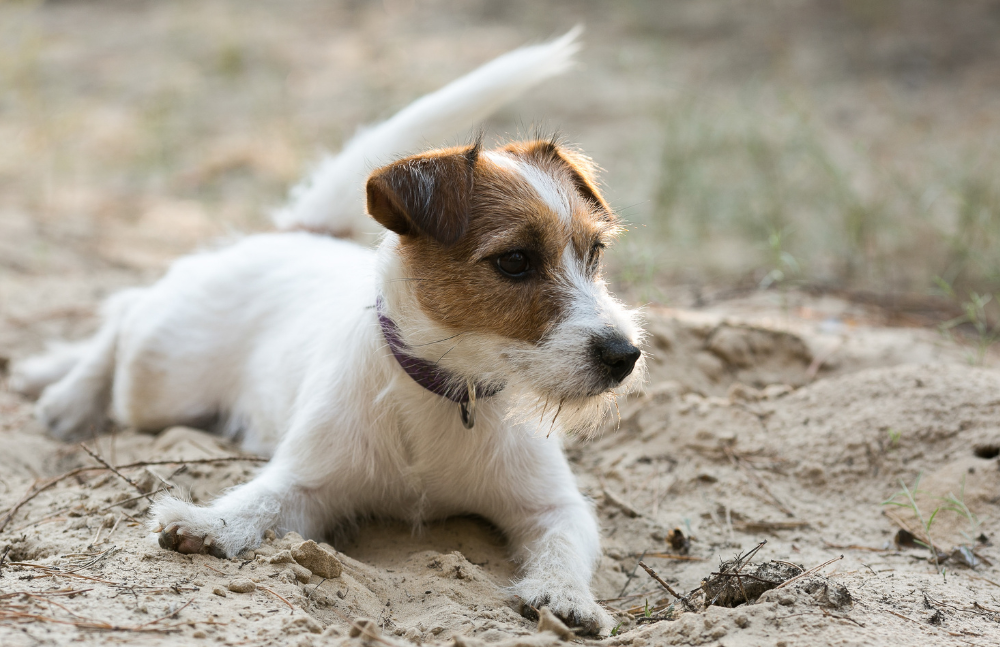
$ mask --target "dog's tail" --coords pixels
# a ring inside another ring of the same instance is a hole
[[[417,100],[386,121],[362,130],[349,141],[337,155],[324,158],[307,178],[292,189],[287,205],[273,215],[275,223],[280,229],[306,229],[345,237],[358,236],[376,229],[365,216],[364,179],[373,168],[426,145],[439,145],[449,137],[468,129],[500,107],[541,82],[566,70],[579,46],[576,40],[582,29],[578,26],[556,40],[515,50],[501,56],[442,88]]]

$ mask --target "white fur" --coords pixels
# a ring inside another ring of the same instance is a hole
[[[536,85],[568,69],[579,46],[577,38],[583,29],[576,27],[561,37],[547,43],[518,49],[495,59],[437,91],[421,98],[383,123],[362,130],[350,140],[336,156],[324,157],[307,179],[293,189],[287,206],[275,214],[274,221],[280,229],[302,228],[345,236],[359,237],[380,232],[370,219],[364,217],[364,179],[373,168],[421,148],[441,145],[446,139],[469,129],[476,123]]]
[[[519,175],[529,184],[539,197],[564,223],[569,224],[572,218],[572,213],[569,196],[561,185],[552,177],[534,165],[520,162],[503,153],[495,151],[489,151],[485,155],[493,163]]]
[[[568,313],[538,345],[471,330],[456,335],[433,321],[418,305],[415,283],[407,281],[396,234],[388,233],[377,250],[311,233],[287,232],[250,236],[228,247],[181,258],[154,286],[126,291],[111,300],[103,326],[90,341],[15,365],[14,380],[35,390],[48,383],[38,403],[38,415],[56,435],[67,439],[85,432],[109,409],[120,424],[152,429],[219,417],[224,433],[240,439],[246,449],[273,457],[254,479],[231,490],[205,507],[166,497],[153,507],[154,526],[181,538],[193,538],[228,556],[256,546],[269,527],[319,538],[360,517],[397,517],[417,524],[458,514],[482,514],[504,532],[523,571],[513,590],[531,606],[545,605],[595,632],[610,620],[589,591],[589,581],[600,554],[599,534],[591,503],[581,495],[562,451],[560,429],[595,429],[612,404],[590,377],[594,357],[588,341],[611,330],[637,344],[642,334],[634,318],[586,268],[586,262],[567,248],[558,273],[570,298]],[[457,405],[422,388],[401,369],[384,342],[374,305],[379,294],[409,347],[459,378],[506,386],[498,395],[479,400],[475,428],[462,427]],[[642,359],[618,391],[634,390],[642,378]]]
[[[255,235],[223,250],[202,253],[179,260],[161,281],[148,288],[130,291],[67,376],[47,389],[39,405],[45,421],[89,419],[105,405],[110,386],[112,413],[120,424],[158,428],[221,413],[250,450],[273,451],[273,458],[252,481],[233,489],[203,508],[171,497],[157,502],[152,513],[158,527],[178,530],[180,535],[201,537],[228,556],[257,545],[269,527],[318,537],[363,516],[402,518],[417,523],[464,513],[481,514],[507,535],[524,575],[513,589],[531,605],[548,604],[553,611],[595,629],[608,621],[605,613],[593,600],[588,583],[600,554],[598,528],[589,502],[582,497],[562,452],[560,434],[550,434],[550,421],[510,421],[509,413],[533,386],[568,379],[578,366],[562,357],[577,352],[568,341],[585,321],[607,321],[604,305],[590,293],[553,344],[537,351],[499,338],[473,338],[448,355],[449,366],[465,373],[490,364],[477,353],[497,351],[508,358],[492,377],[508,380],[510,387],[492,398],[479,400],[476,428],[464,429],[455,404],[423,389],[402,371],[384,343],[373,306],[379,290],[409,343],[448,336],[428,322],[401,315],[414,309],[411,283],[391,280],[400,270],[396,237],[390,234],[376,252],[346,242],[303,232]],[[52,427],[57,435],[75,432],[63,424]],[[425,356],[438,353],[425,346]]]

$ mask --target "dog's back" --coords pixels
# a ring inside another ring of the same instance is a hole
[[[551,42],[511,51],[435,92],[420,98],[386,121],[363,130],[345,145],[340,154],[323,159],[312,174],[292,190],[288,205],[275,214],[275,224],[284,231],[303,230],[340,237],[362,239],[380,229],[365,213],[364,179],[374,166],[423,146],[438,143],[462,131],[537,84],[567,69],[578,46],[579,27]],[[13,364],[11,388],[32,396],[42,395],[37,411],[44,424],[57,436],[68,440],[101,425],[113,392],[112,383],[116,365],[123,365],[117,355],[129,346],[119,339],[119,329],[133,306],[154,307],[152,301],[172,298],[160,285],[145,289],[133,289],[111,299],[105,309],[104,324],[96,336],[74,344],[53,345],[48,352]],[[116,415],[122,423],[151,427],[184,421],[172,416],[158,416],[151,399],[140,393],[126,394],[114,392]],[[207,263],[222,250],[181,260],[170,273],[174,275]],[[190,421],[215,415],[202,398],[184,414]],[[223,299],[237,293],[249,283],[234,281],[234,290],[216,295]],[[154,373],[144,379],[125,382],[154,385]],[[275,280],[254,286],[264,289],[274,288]],[[263,450],[276,439],[261,439]],[[355,278],[348,267],[345,281]],[[218,353],[218,348],[204,348],[206,353]],[[196,283],[201,271],[191,274]],[[225,382],[212,386],[220,391]],[[184,371],[173,365],[170,371]],[[220,364],[229,361],[220,355]],[[173,304],[183,311],[183,303]],[[167,285],[180,284],[166,280]]]

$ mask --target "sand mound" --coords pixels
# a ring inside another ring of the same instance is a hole
[[[932,363],[908,364],[887,331],[852,330],[834,356],[823,336],[686,313],[664,312],[651,315],[652,378],[644,396],[623,405],[620,425],[592,443],[569,441],[567,448],[582,488],[595,501],[604,533],[604,555],[592,587],[621,624],[603,643],[618,645],[708,644],[997,644],[1000,631],[1000,554],[992,542],[1000,525],[1000,370],[965,366],[935,346],[913,344],[911,355]],[[123,430],[87,444],[114,465],[158,461],[122,470],[133,484],[106,470],[80,471],[49,486],[18,508],[0,533],[0,551],[7,551],[0,575],[0,643],[6,646],[69,643],[183,644],[328,645],[342,644],[553,645],[562,642],[559,623],[528,621],[505,588],[516,575],[501,538],[485,521],[459,517],[418,530],[394,524],[363,525],[335,547],[321,543],[305,552],[299,536],[271,537],[258,549],[229,560],[165,552],[148,538],[144,525],[149,496],[170,486],[200,502],[251,476],[257,463],[239,458],[238,449],[198,429],[172,428],[154,437]],[[0,509],[9,509],[55,476],[99,464],[80,448],[51,441],[29,420],[30,403],[10,393],[0,393],[0,420],[5,450],[0,456]],[[779,588],[760,586],[746,604],[730,594],[731,608],[675,599],[637,566],[640,559],[683,596],[691,595],[727,561],[763,542],[742,576],[763,579],[775,563],[791,575],[844,555],[843,559]],[[912,509],[881,504],[921,476],[916,502],[924,521],[939,507],[929,535]],[[938,565],[926,546],[894,543],[901,528],[936,548]],[[312,568],[333,554],[343,572],[322,578]]]

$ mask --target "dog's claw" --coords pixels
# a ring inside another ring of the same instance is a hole
[[[185,554],[208,554],[216,557],[225,558],[225,554],[212,542],[210,537],[200,537],[186,534],[179,524],[174,523],[169,525],[160,532],[158,542],[161,548]]]

